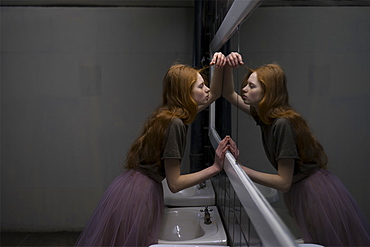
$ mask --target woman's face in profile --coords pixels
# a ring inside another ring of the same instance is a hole
[[[204,80],[200,74],[198,72],[197,77],[197,81],[194,83],[192,91],[192,96],[196,103],[199,105],[207,104],[207,103],[209,99],[209,95],[210,89],[205,85]]]
[[[244,103],[253,106],[257,108],[259,103],[263,97],[263,90],[261,84],[258,79],[256,74],[258,73],[254,72],[248,78],[246,86],[242,88],[242,96]]]

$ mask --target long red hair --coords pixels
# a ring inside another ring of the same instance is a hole
[[[258,115],[262,122],[266,124],[270,124],[277,118],[285,118],[289,120],[292,125],[296,135],[298,151],[300,157],[299,164],[308,163],[317,163],[320,167],[325,168],[328,161],[327,156],[322,146],[317,139],[313,136],[307,123],[300,114],[299,114],[290,106],[287,85],[287,79],[285,73],[279,65],[275,64],[268,64],[254,70],[250,69],[243,81],[242,88],[245,86],[250,75],[255,71],[263,90],[263,96],[258,106]]]
[[[197,79],[198,70],[186,65],[177,64],[170,67],[163,79],[162,96],[162,103],[145,122],[143,130],[139,138],[136,139],[130,148],[126,160],[126,164],[125,168],[130,169],[134,168],[141,162],[156,164],[161,164],[161,155],[163,147],[163,143],[165,132],[172,119],[179,118],[187,125],[193,122],[197,114],[198,108],[197,104],[192,97],[192,88]]]

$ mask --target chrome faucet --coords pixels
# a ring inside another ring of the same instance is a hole
[[[202,189],[206,187],[206,182],[203,182],[199,184],[199,189]]]
[[[212,209],[208,209],[208,206],[206,206],[204,210],[200,210],[200,211],[205,213],[204,216],[204,224],[208,225],[212,223],[211,219],[210,214],[209,212],[213,211]]]

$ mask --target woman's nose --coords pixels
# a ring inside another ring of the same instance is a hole
[[[207,94],[210,90],[210,88],[206,86],[205,87],[205,92],[207,92]]]

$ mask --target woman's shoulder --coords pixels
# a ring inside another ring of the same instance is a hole
[[[173,118],[171,121],[171,125],[185,126],[184,122],[179,118],[175,117],[177,118]]]
[[[273,122],[274,124],[278,126],[285,125],[290,125],[290,122],[287,118],[283,117],[278,117],[280,118],[276,118]]]
[[[169,124],[169,128],[172,129],[185,130],[185,132],[187,128],[187,124],[186,126],[183,121],[179,118],[173,118]]]
[[[172,119],[168,126],[167,131],[167,136],[170,137],[172,136],[178,138],[182,136],[186,136],[188,128],[188,126],[184,124],[182,120],[179,118],[175,118],[173,119]]]
[[[274,129],[290,129],[292,128],[292,124],[290,120],[288,118],[282,117],[278,117],[280,118],[276,118],[272,123],[273,130]]]

